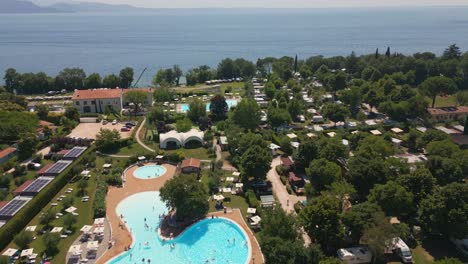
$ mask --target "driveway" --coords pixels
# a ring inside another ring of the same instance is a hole
[[[287,191],[286,186],[282,184],[280,177],[277,173],[275,167],[281,164],[280,157],[275,157],[272,161],[270,170],[267,175],[267,179],[271,181],[274,195],[275,194],[277,199],[280,203],[282,208],[288,213],[294,213],[294,204],[298,202],[298,201],[302,201],[306,200],[306,196],[302,196],[290,195]]]
[[[101,128],[102,128],[119,131],[121,138],[125,139],[130,137],[132,132],[131,131],[127,132],[121,132],[120,130],[123,125],[122,123],[118,123],[117,125],[113,125],[110,123],[104,125],[101,123],[81,123],[76,127],[75,127],[69,135],[69,137],[76,137],[85,138],[96,139],[96,136],[99,132]]]

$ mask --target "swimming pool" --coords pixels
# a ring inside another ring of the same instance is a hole
[[[228,106],[228,110],[229,109],[233,107],[237,106],[238,102],[237,100],[233,99],[227,99],[226,102]],[[182,113],[186,113],[190,108],[189,104],[181,104],[181,108],[180,109]],[[206,111],[210,111],[210,103],[207,103],[206,106]]]
[[[145,165],[145,166],[137,168],[133,173],[136,178],[143,179],[149,179],[156,178],[166,173],[166,168],[160,165]]]
[[[145,263],[163,263],[186,264],[190,263],[194,264],[219,263],[243,264],[247,263],[250,255],[250,243],[244,231],[235,223],[227,219],[222,218],[208,219],[202,220],[190,227],[183,233],[175,239],[169,242],[163,242],[157,233],[157,229],[160,223],[159,215],[166,213],[167,209],[164,203],[160,200],[159,192],[143,192],[132,195],[121,202],[116,209],[118,215],[122,214],[129,227],[131,228],[134,239],[132,247],[130,250],[109,261],[108,264],[126,264],[143,263],[141,259],[145,258]],[[175,247],[171,250],[171,243],[175,243]],[[145,223],[149,226],[149,230],[145,228]]]

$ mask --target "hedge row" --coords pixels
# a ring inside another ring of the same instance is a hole
[[[106,198],[108,187],[108,186],[104,180],[100,179],[99,179],[96,192],[95,194],[95,198],[93,204],[93,206],[94,218],[98,218],[105,217],[106,213]]]
[[[55,196],[69,181],[74,176],[72,172],[73,167],[79,164],[81,164],[85,156],[90,155],[94,150],[94,146],[92,146],[86,150],[81,157],[74,161],[72,165],[67,168],[60,174],[47,186],[37,195],[19,212],[0,229],[0,248],[4,248],[12,241],[16,234],[23,230],[30,221],[50,202],[51,198]]]

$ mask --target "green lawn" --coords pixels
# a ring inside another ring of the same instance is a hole
[[[120,155],[138,155],[142,154],[143,155],[147,153],[151,153],[151,152],[143,147],[135,141],[135,142],[130,145],[119,149],[119,150],[111,154]]]
[[[457,106],[458,104],[454,95],[449,95],[451,96],[437,96],[436,98],[435,107],[440,107],[453,106]],[[429,105],[430,107],[432,103],[432,99],[428,97],[427,98],[428,103],[429,101]]]
[[[74,226],[74,233],[65,239],[61,239],[58,245],[59,253],[53,258],[52,263],[66,263],[66,256],[68,249],[75,240],[79,237],[80,233],[79,229],[86,224],[92,224],[93,220],[93,212],[92,205],[96,188],[96,173],[92,173],[92,176],[89,180],[88,188],[86,189],[86,193],[90,198],[88,202],[81,202],[82,195],[77,188],[77,183],[69,184],[65,185],[63,189],[54,197],[51,200],[47,206],[41,211],[44,212],[50,210],[56,213],[61,212],[63,208],[62,203],[56,200],[60,195],[66,195],[67,197],[74,196],[73,206],[77,208],[76,212],[80,215],[77,216],[77,222]],[[39,220],[41,213],[40,213],[34,217],[28,225],[38,225],[34,234],[36,238],[29,246],[34,249],[35,254],[43,252],[45,248],[42,242],[41,236],[38,232],[43,226],[39,224]],[[63,215],[62,217],[51,222],[51,226],[56,227],[60,226],[65,228],[63,222]],[[73,192],[69,194],[65,194],[66,188],[73,188]],[[17,247],[13,242],[7,247],[12,247],[17,248]],[[50,203],[58,203],[58,206],[52,207]],[[40,253],[38,257],[43,256]]]
[[[462,262],[466,263],[468,260],[459,254],[456,250],[452,243],[446,240],[427,239],[420,242],[416,248],[412,249],[413,261],[416,264],[427,264],[432,263],[437,260],[440,260],[446,258],[459,258]]]
[[[173,150],[164,150],[164,152],[168,154],[172,153],[177,152],[181,153],[184,157],[189,158],[191,157],[203,160],[210,160],[216,157],[215,156],[214,154],[209,155],[207,149],[206,149],[202,147],[199,148],[193,149],[189,149],[181,148]]]

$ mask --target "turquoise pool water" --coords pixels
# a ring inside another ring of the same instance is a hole
[[[141,179],[149,179],[156,178],[166,173],[166,168],[160,165],[145,165],[145,166],[138,168],[134,171],[134,176]]]
[[[166,213],[167,209],[164,203],[160,200],[159,192],[143,192],[131,196],[122,201],[116,208],[118,215],[122,214],[129,227],[131,228],[134,239],[134,243],[130,250],[108,262],[110,264],[141,264],[144,257],[145,264],[149,263],[194,264],[212,264],[216,263],[227,264],[246,264],[249,257],[250,251],[250,244],[245,234],[238,225],[229,220],[223,218],[207,219],[201,221],[193,225],[173,241],[169,242],[162,242],[157,233],[157,228],[160,224],[159,215]],[[145,228],[145,222],[149,226],[149,230]],[[171,249],[171,243],[175,243],[175,247]]]
[[[229,109],[233,107],[237,106],[238,102],[237,100],[233,99],[227,99],[226,102],[228,106],[228,110]],[[181,111],[182,113],[186,113],[190,108],[189,104],[181,104]],[[210,111],[210,103],[207,103],[206,106],[206,111]]]

